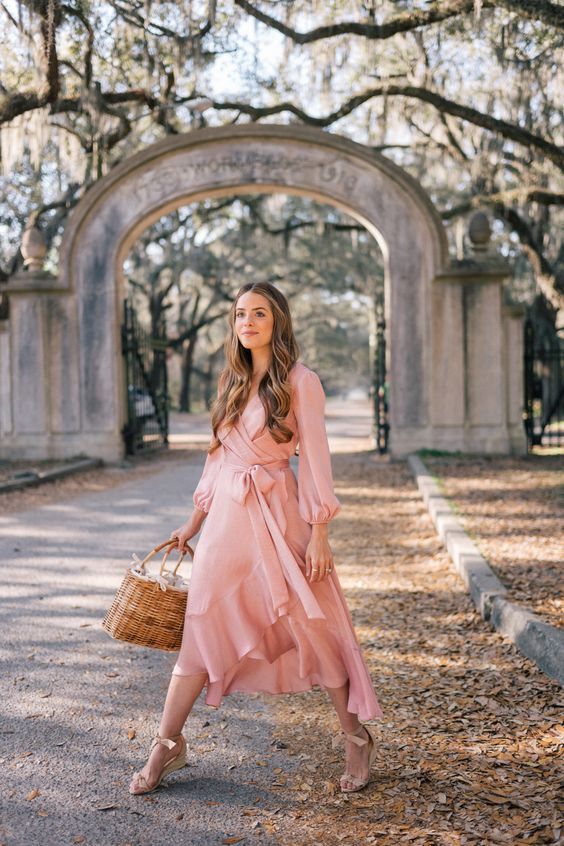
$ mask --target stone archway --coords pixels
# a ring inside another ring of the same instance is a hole
[[[50,454],[73,454],[80,449],[113,461],[124,453],[121,434],[125,413],[119,332],[123,259],[142,230],[170,210],[200,199],[236,193],[279,192],[302,194],[336,206],[361,222],[377,239],[385,261],[386,318],[389,329],[391,454],[399,456],[421,447],[479,448],[468,439],[468,423],[480,425],[481,399],[468,400],[468,340],[464,334],[465,317],[461,278],[448,274],[448,247],[440,218],[425,192],[407,173],[366,147],[320,130],[304,127],[248,124],[244,126],[207,129],[172,137],[146,148],[112,170],[89,191],[70,216],[61,245],[59,276],[50,282],[46,321],[50,319],[52,338],[45,368],[53,382],[45,411],[45,439]],[[506,412],[489,402],[485,423],[492,428],[490,449],[508,449]],[[499,284],[488,287],[495,292],[486,305],[491,328],[497,324],[497,335],[501,339],[501,304]],[[493,391],[501,385],[501,369]],[[479,297],[477,316],[484,304]],[[17,285],[11,289],[16,300]]]

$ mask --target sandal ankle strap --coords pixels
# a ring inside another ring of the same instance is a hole
[[[347,733],[342,731],[340,732],[332,738],[332,748],[336,748],[344,744],[346,739],[358,746],[364,746],[370,741],[370,733],[365,726],[361,726],[359,730],[355,733]],[[368,737],[364,738],[359,737],[359,731],[364,728],[367,731]]]
[[[182,736],[182,734],[177,735],[170,738],[166,738],[156,734],[153,739],[151,748],[156,744],[160,743],[166,746],[171,749],[175,746],[178,741]]]

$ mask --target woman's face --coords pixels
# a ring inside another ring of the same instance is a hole
[[[235,328],[239,341],[245,348],[253,350],[270,345],[274,326],[274,316],[268,299],[260,294],[250,291],[241,295],[237,302],[235,316]]]

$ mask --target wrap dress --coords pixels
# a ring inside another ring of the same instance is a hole
[[[294,433],[289,443],[277,443],[265,425],[265,411],[258,393],[251,397],[233,428],[219,426],[220,447],[208,455],[192,502],[207,514],[194,552],[182,642],[172,674],[181,676],[206,673],[206,704],[219,707],[223,695],[236,691],[279,693],[305,691],[315,686],[340,687],[350,680],[348,710],[364,720],[383,716],[353,626],[352,619],[335,569],[321,581],[311,583],[306,576],[305,553],[314,523],[328,523],[342,508],[334,492],[329,448],[325,426],[325,394],[318,375],[301,362],[296,362],[289,372],[292,400],[286,423]],[[299,445],[297,478],[288,461]]]

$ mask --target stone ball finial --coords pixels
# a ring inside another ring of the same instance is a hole
[[[22,238],[20,250],[24,260],[24,266],[28,271],[33,272],[41,271],[47,250],[43,236],[39,229],[34,226],[28,226],[24,232]]]
[[[487,249],[491,236],[491,228],[488,216],[484,212],[478,211],[471,216],[468,228],[468,235],[475,251],[484,251]]]

